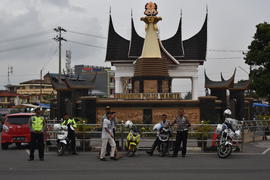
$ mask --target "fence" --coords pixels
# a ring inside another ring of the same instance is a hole
[[[215,139],[214,137],[216,124],[207,124],[203,123],[201,124],[192,124],[189,131],[188,147],[192,147],[198,150],[204,151],[206,150],[215,148]],[[252,120],[248,121],[246,120],[239,123],[239,127],[242,136],[237,140],[241,146],[240,145],[242,152],[244,148],[244,143],[267,139],[267,135],[270,135],[270,120]],[[100,124],[88,124],[78,124],[77,133],[77,148],[82,151],[99,150],[100,146],[101,129]],[[138,149],[147,149],[151,147],[156,137],[156,132],[153,131],[153,124],[136,124],[136,125],[140,132],[141,136],[141,141]],[[127,135],[129,131],[124,125],[123,120],[122,123],[118,124],[116,130],[116,138],[117,144],[120,150],[124,150],[124,143]],[[56,146],[56,138],[57,132],[53,131],[53,127],[54,121],[50,121],[47,125],[47,133],[46,138],[48,143],[46,147],[47,151]],[[175,135],[176,131],[174,126],[173,128],[173,135],[171,139],[172,142],[175,141]]]

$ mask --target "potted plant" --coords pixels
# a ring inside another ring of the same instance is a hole
[[[195,129],[195,136],[197,140],[198,147],[202,147],[203,150],[205,150],[207,146],[207,141],[210,136],[211,138],[211,136],[210,132],[214,129],[210,126],[209,121],[201,121],[201,124],[197,127]]]

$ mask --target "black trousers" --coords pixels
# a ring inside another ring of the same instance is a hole
[[[70,141],[70,145],[72,153],[76,153],[76,135],[74,131],[70,130],[69,132],[68,130],[68,138]]]
[[[178,151],[180,150],[181,142],[182,144],[182,155],[186,155],[186,148],[188,135],[188,131],[177,131],[176,140],[174,151],[174,155],[178,155]]]
[[[155,151],[156,147],[160,145],[161,143],[161,142],[158,137],[157,137],[153,144],[150,152],[153,153]]]
[[[30,159],[34,159],[34,156],[35,148],[38,147],[39,154],[39,158],[42,159],[44,158],[44,137],[43,133],[37,133],[31,132],[31,136],[30,149]]]

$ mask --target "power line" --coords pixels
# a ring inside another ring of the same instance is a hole
[[[72,30],[68,30],[68,32],[75,34],[82,35],[83,36],[87,36],[97,38],[103,39],[107,39],[107,37],[97,35],[85,33],[73,31]]]
[[[24,46],[20,46],[12,48],[11,48],[0,50],[0,53],[3,53],[17,50],[24,49],[37,46],[42,45],[49,43],[49,41],[44,42],[43,40],[42,42],[40,42],[29,44]]]
[[[236,59],[241,60],[239,59],[243,60],[243,57],[212,57],[208,58],[205,59],[209,60],[213,60],[224,59],[226,60],[227,59]]]
[[[242,53],[247,51],[249,50],[232,50],[218,49],[209,49],[206,51],[215,52],[237,52]]]
[[[101,46],[97,46],[85,43],[71,40],[68,40],[69,42],[81,45],[86,46],[97,48],[102,49],[106,49],[106,48]]]
[[[32,38],[43,35],[48,34],[49,31],[43,31],[41,32],[35,33],[22,36],[15,37],[13,38],[9,38],[0,40],[0,44],[13,41],[21,40],[25,39]]]

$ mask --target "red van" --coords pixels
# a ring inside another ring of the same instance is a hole
[[[30,129],[28,124],[31,117],[35,115],[34,113],[16,113],[14,114],[10,114],[6,115],[3,126],[1,138],[1,146],[3,150],[8,149],[8,146],[13,143],[17,144],[15,145],[20,147],[21,143],[29,143],[30,141]]]

